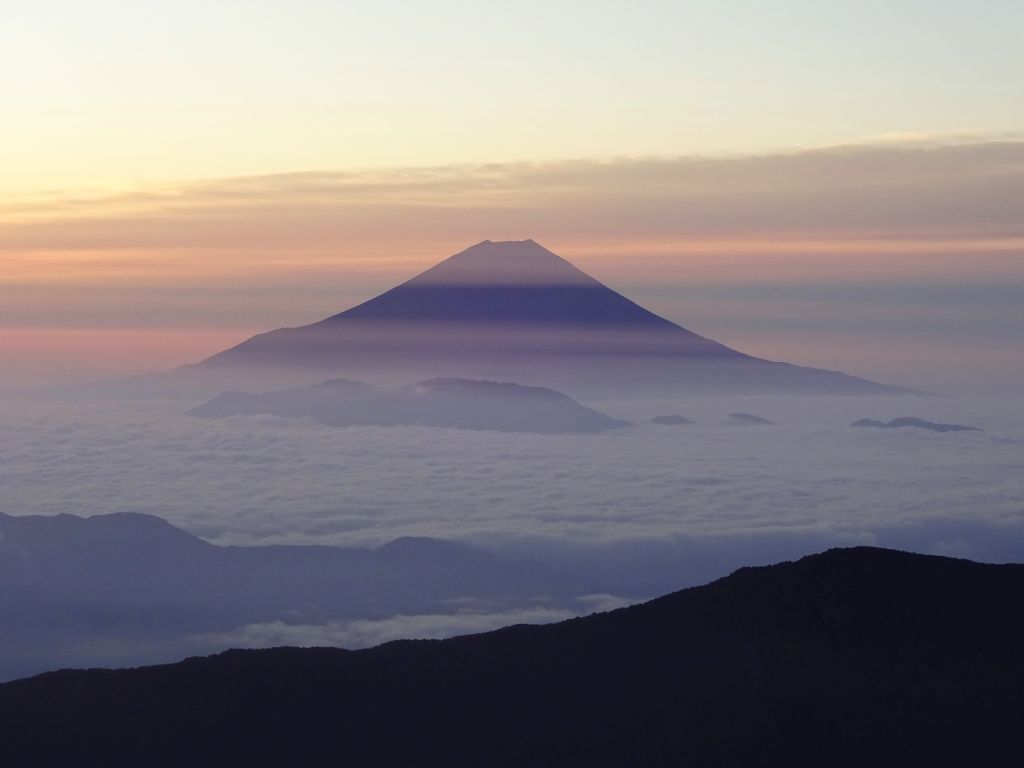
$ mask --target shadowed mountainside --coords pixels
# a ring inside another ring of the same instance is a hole
[[[449,378],[426,381],[393,390],[383,389],[345,379],[326,381],[312,387],[258,394],[235,392],[224,393],[188,413],[195,416],[217,418],[247,414],[268,414],[286,417],[309,417],[329,426],[428,426],[511,432],[564,433],[594,433],[628,425],[578,403],[564,394],[542,387],[524,387],[516,384]]]
[[[532,240],[501,242],[484,241],[443,261],[414,278],[362,304],[313,324],[261,333],[200,363],[135,381],[135,388],[169,392],[188,389],[195,393],[250,387],[257,380],[267,389],[310,384],[328,377],[358,378],[390,383],[442,376],[520,382],[551,387],[579,396],[639,397],[657,393],[901,394],[908,391],[839,373],[753,358],[688,330],[637,305]]]
[[[744,568],[719,581],[615,612],[539,627],[522,626],[444,641],[401,641],[357,652],[326,649],[235,651],[168,666],[124,671],[65,671],[0,686],[0,717],[5,724],[5,755],[48,764],[94,763],[107,765],[340,764],[379,766],[563,766],[1011,764],[1019,754],[1019,733],[1024,724],[1024,662],[1018,650],[1024,619],[1016,608],[1024,591],[1024,565],[997,566],[869,548],[852,548],[761,568]]]

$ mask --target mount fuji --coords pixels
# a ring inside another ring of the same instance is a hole
[[[311,384],[329,377],[344,376],[384,383],[442,376],[506,381],[560,388],[575,395],[626,397],[662,394],[901,394],[909,391],[836,372],[758,359],[692,332],[636,304],[532,240],[478,243],[369,301],[313,324],[262,333],[196,364],[172,372],[173,377],[238,385]]]

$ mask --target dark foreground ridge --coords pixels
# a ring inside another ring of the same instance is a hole
[[[443,641],[399,641],[356,653],[331,649],[233,651],[168,666],[119,671],[62,671],[0,686],[4,754],[11,765],[351,765],[355,766],[1008,765],[1018,760],[1024,716],[1024,656],[1019,652],[1024,565],[991,565],[870,548],[852,548],[767,567],[741,569],[725,579],[618,611],[541,627],[521,626]]]

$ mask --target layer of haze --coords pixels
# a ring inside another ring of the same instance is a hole
[[[479,240],[532,237],[636,301],[701,334],[762,357],[837,369],[882,381],[953,393],[1017,394],[1024,369],[1024,141],[966,140],[935,142],[905,140],[782,153],[712,158],[691,157],[438,166],[359,172],[322,172],[240,177],[155,186],[119,195],[67,196],[8,203],[0,207],[0,342],[7,380],[44,375],[99,376],[171,367],[207,356],[258,332],[315,321],[365,300]]]

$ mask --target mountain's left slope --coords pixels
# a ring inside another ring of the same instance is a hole
[[[1017,607],[1024,592],[1024,565],[997,566],[869,548],[832,551],[776,566],[742,569],[727,578],[631,608],[542,627],[517,626],[487,634],[430,642],[400,641],[357,653],[328,649],[235,651],[169,666],[134,670],[59,672],[0,686],[0,722],[4,722],[4,755],[20,764],[189,765],[557,766],[1006,765],[1018,763],[1024,716],[1024,660],[1018,650],[1024,619]]]
[[[204,386],[207,393],[265,383],[264,391],[340,377],[390,384],[445,376],[553,387],[574,396],[608,395],[772,393],[787,394],[895,394],[907,391],[836,372],[759,359],[702,336],[645,309],[532,240],[478,243],[373,299],[312,324],[262,333],[196,364],[149,381],[156,386]]]

